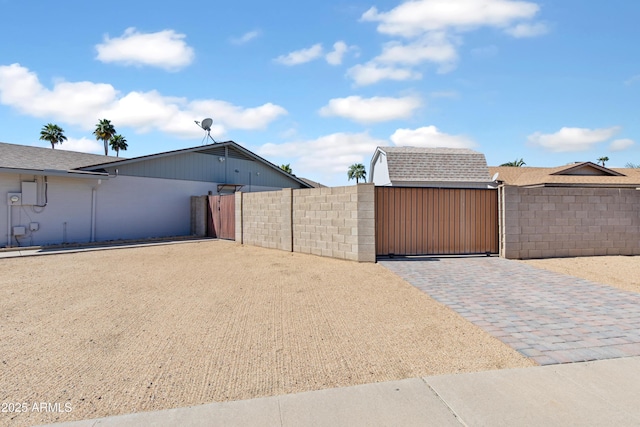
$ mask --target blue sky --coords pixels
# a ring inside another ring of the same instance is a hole
[[[491,166],[523,157],[528,166],[554,166],[607,156],[611,167],[640,162],[640,53],[638,49],[640,2],[621,0],[606,1],[422,0],[409,1],[370,0],[309,2],[237,0],[233,2],[169,1],[145,2],[66,0],[55,3],[31,0],[0,0],[3,30],[0,34],[0,142],[45,146],[49,144],[38,140],[40,128],[49,121],[60,125],[69,139],[58,148],[100,153],[102,149],[91,133],[99,119],[108,118],[129,142],[128,157],[200,145],[205,134],[193,121],[213,117],[212,137],[217,141],[234,140],[277,164],[290,163],[294,173],[330,185],[347,185],[347,166],[360,161],[367,166],[377,145],[468,147],[483,152]]]

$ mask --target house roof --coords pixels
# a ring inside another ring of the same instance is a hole
[[[322,188],[327,186],[318,182],[302,177],[298,178],[303,181],[313,188]]]
[[[308,183],[295,176],[284,171],[278,166],[259,156],[251,151],[232,141],[226,141],[217,143],[175,150],[126,159],[121,159],[110,157],[110,161],[94,164],[86,165],[77,169],[88,171],[94,171],[101,170],[107,167],[113,167],[147,160],[154,159],[186,153],[199,153],[220,156],[224,151],[225,146],[230,148],[230,156],[232,150],[234,156],[241,158],[253,160],[263,163],[277,172],[297,182],[307,188],[312,187]]]
[[[4,143],[0,143],[0,170],[22,173],[29,172],[38,172],[50,174],[59,174],[81,176],[107,176],[103,168],[116,166],[185,153],[195,152],[219,156],[225,147],[230,147],[234,157],[254,160],[258,161],[304,186],[310,188],[310,184],[293,175],[284,172],[281,168],[232,141],[218,143],[170,151],[131,158],[124,158],[45,148]]]
[[[68,171],[92,164],[101,163],[115,160],[116,157],[84,153],[64,150],[4,143],[0,143],[0,168],[31,170],[41,171],[48,170]]]
[[[444,148],[398,147],[378,147],[372,162],[372,166],[380,152],[386,153],[390,181],[427,182],[490,182],[490,176],[484,154],[468,149]]]
[[[608,187],[640,187],[640,169],[626,168],[606,168],[591,162],[584,162],[556,167],[490,167],[489,169],[492,174],[498,173],[498,181],[508,185],[528,187],[541,186],[573,186]]]

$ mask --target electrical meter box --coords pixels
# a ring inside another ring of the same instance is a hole
[[[37,182],[21,182],[22,201],[22,205],[37,205]]]

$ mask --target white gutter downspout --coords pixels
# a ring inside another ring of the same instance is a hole
[[[96,186],[92,187],[92,191],[91,220],[91,231],[90,242],[95,242],[96,228],[96,213],[97,191],[97,186],[101,184],[102,180],[98,180],[98,182]]]

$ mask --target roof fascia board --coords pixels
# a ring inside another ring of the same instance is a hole
[[[71,171],[59,170],[51,170],[29,169],[8,168],[0,167],[0,173],[21,174],[43,176],[54,176],[71,178],[90,179],[109,179],[109,173],[91,172],[69,170]]]

